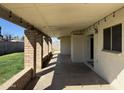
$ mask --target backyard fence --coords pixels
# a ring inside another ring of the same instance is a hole
[[[23,52],[24,50],[24,42],[16,42],[4,41],[0,41],[0,55],[2,55],[16,52]]]

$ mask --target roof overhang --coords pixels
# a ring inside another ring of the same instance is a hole
[[[31,24],[41,31],[42,31],[47,34],[51,36],[52,37],[58,37],[70,35],[71,32],[74,31],[78,30],[83,29],[91,25],[100,19],[105,17],[105,16],[122,7],[124,4],[104,4],[94,4],[96,3],[90,4],[86,3],[72,4],[45,4],[41,3],[43,4],[1,4],[5,7],[21,18],[22,18],[27,22],[30,24]]]

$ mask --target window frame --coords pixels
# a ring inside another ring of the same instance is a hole
[[[103,49],[102,50],[107,52],[118,53],[122,53],[122,45],[123,47],[122,42],[122,23],[121,23],[114,25],[103,29]],[[112,36],[113,38],[113,33],[111,32],[113,32],[112,28],[116,26],[119,26],[117,25],[121,25],[121,29],[120,27],[121,31],[120,29],[121,33],[121,43],[120,41],[121,46],[120,49],[116,50],[113,50],[112,44],[113,46],[112,41],[113,43],[113,39]],[[105,47],[104,38],[105,37],[104,34],[105,29],[109,29],[110,27],[110,40],[111,38],[110,43],[110,49],[105,49],[104,45]]]

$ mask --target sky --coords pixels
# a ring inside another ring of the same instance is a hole
[[[0,26],[2,27],[1,32],[2,35],[6,35],[19,36],[21,38],[23,35],[24,37],[24,32],[25,28],[22,27],[12,23],[1,18],[0,19]]]

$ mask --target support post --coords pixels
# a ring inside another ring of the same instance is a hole
[[[33,76],[35,76],[36,70],[36,31],[32,30],[27,30],[25,31],[24,42],[25,40],[24,47],[24,63],[25,67],[29,67],[33,68],[34,72]]]
[[[39,34],[38,34],[36,38],[36,72],[37,72],[41,71],[42,65],[43,51],[43,35]]]

